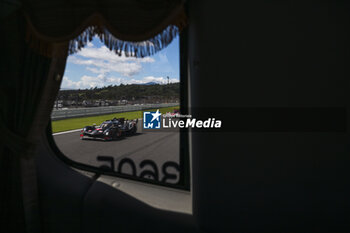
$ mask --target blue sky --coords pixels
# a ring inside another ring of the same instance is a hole
[[[168,75],[170,82],[179,82],[179,39],[177,37],[164,49],[152,56],[143,58],[139,58],[120,56],[111,51],[95,36],[92,41],[80,51],[68,57],[63,80],[61,86],[62,89],[81,89],[99,87],[114,85],[140,83],[154,82],[161,83],[166,83]]]

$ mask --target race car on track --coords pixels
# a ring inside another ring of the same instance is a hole
[[[123,118],[113,118],[115,119],[105,121],[98,126],[92,125],[94,126],[87,126],[82,129],[80,135],[80,139],[84,139],[85,137],[102,139],[106,141],[108,140],[112,140],[123,136],[132,135],[136,134],[137,130],[137,125],[138,119],[134,120],[126,120]]]

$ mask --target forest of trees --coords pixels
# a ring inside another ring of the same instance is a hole
[[[172,83],[170,84],[151,84],[147,85],[133,84],[125,85],[121,84],[120,86],[112,85],[100,88],[93,88],[81,90],[60,90],[58,94],[56,102],[63,106],[76,105],[93,105],[97,102],[103,101],[103,103],[108,103],[105,105],[114,105],[122,103],[151,103],[170,102],[179,101],[180,91],[180,83]]]

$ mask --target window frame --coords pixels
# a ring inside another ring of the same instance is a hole
[[[86,164],[81,163],[70,159],[58,148],[52,135],[51,120],[50,118],[46,131],[47,138],[50,146],[53,151],[58,158],[71,167],[84,171],[95,173],[97,176],[104,175],[115,177],[156,185],[188,191],[190,191],[191,183],[189,149],[189,130],[185,128],[180,129],[180,142],[179,165],[180,169],[179,176],[179,181],[175,184],[162,182],[131,175],[120,173],[113,171],[104,170],[101,168]],[[189,105],[188,72],[188,46],[187,48],[188,40],[188,31],[185,27],[179,36],[179,48],[180,88],[180,110],[181,114],[188,114]]]

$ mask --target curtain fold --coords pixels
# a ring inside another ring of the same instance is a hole
[[[1,217],[0,228],[0,232],[40,232],[40,219],[38,199],[38,192],[36,182],[36,173],[34,157],[35,153],[35,147],[40,136],[47,124],[56,94],[59,88],[60,82],[50,83],[50,73],[52,69],[53,58],[46,57],[41,55],[32,49],[25,40],[26,26],[26,22],[21,12],[18,11],[5,18],[1,17],[1,35],[5,35],[1,44],[0,63],[1,61],[0,80],[0,128],[1,132],[0,137],[0,176],[1,180],[0,213]],[[50,93],[52,99],[46,97],[47,90],[57,90]],[[43,99],[49,99],[45,106],[43,106]]]

